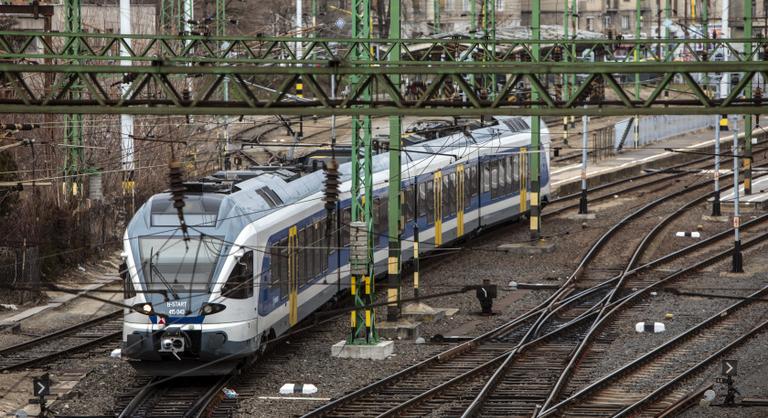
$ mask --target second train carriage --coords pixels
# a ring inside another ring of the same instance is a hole
[[[126,310],[123,336],[124,356],[152,374],[167,374],[210,360],[234,360],[256,353],[269,338],[280,335],[349,286],[349,224],[351,220],[350,163],[340,165],[342,180],[337,219],[328,222],[322,199],[323,172],[317,172],[295,179],[280,171],[258,175],[250,172],[222,173],[216,182],[203,183],[187,192],[185,214],[190,228],[188,241],[180,235],[175,211],[167,193],[153,196],[135,215],[125,233],[125,255],[129,276],[126,281],[126,303],[136,309]],[[498,117],[492,124],[409,147],[403,151],[402,179],[403,263],[411,259],[414,225],[419,225],[420,250],[425,252],[485,227],[516,218],[530,209],[530,130],[528,118]],[[373,157],[374,185],[373,202],[376,273],[385,273],[387,253],[387,203],[388,153]],[[546,127],[542,127],[541,167],[541,191],[543,203],[549,199],[549,136]],[[325,236],[328,224],[341,226],[329,249]],[[197,368],[194,374],[214,373],[225,368]]]

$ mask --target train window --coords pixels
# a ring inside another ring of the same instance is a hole
[[[441,204],[441,215],[445,217],[449,215],[450,213],[451,188],[449,183],[450,175],[446,174],[442,179],[442,189],[441,189],[443,193],[441,201],[439,204]]]
[[[282,265],[280,261],[280,250],[277,243],[276,243],[271,246],[269,251],[270,259],[271,278],[270,283],[270,289],[279,288],[281,274],[280,269]]]
[[[380,233],[381,225],[381,220],[380,218],[381,214],[380,210],[381,206],[381,202],[380,198],[375,198],[372,209],[373,230],[374,236],[374,241],[378,239],[378,234]]]
[[[427,195],[426,190],[426,183],[418,183],[418,201],[417,205],[418,211],[418,217],[426,216],[427,211],[426,196]]]
[[[490,172],[491,194],[492,198],[498,196],[498,166],[497,161],[491,161],[490,164]]]
[[[486,193],[490,191],[490,162],[484,162],[482,168],[483,168],[481,173],[483,188],[481,192]]]
[[[346,207],[348,208],[343,209],[342,213],[341,224],[341,241],[342,247],[348,247],[350,242],[350,234],[351,212],[351,207]]]
[[[279,257],[278,255],[279,271],[279,275],[277,278],[277,282],[279,286],[281,297],[286,297],[288,294],[289,282],[288,284],[289,271],[289,267],[292,268],[289,264],[289,256],[288,239],[285,238],[278,243]]]
[[[520,177],[520,154],[515,154],[513,158],[513,176],[516,189],[519,189]]]
[[[506,190],[506,170],[505,161],[506,160],[502,159],[498,161],[499,173],[498,178],[499,176],[499,186],[498,195],[503,195]]]
[[[306,247],[305,251],[307,260],[307,274],[306,272],[304,283],[309,282],[315,275],[318,269],[316,262],[315,251],[317,243],[315,237],[315,226],[316,225],[312,224],[306,227]]]
[[[326,237],[326,219],[324,218],[315,224],[316,237],[315,248],[316,270],[317,268],[316,275],[324,273],[327,268],[328,251],[329,243]]]
[[[426,200],[424,205],[426,210],[427,224],[432,224],[434,221],[434,214],[435,210],[434,201],[434,188],[433,181],[429,180],[426,183]]]
[[[512,162],[511,164],[512,156],[507,156],[504,161],[505,167],[505,177],[506,181],[505,194],[511,194],[513,191],[513,175]]]
[[[222,287],[222,296],[235,299],[245,299],[253,296],[253,284],[254,266],[253,251],[248,251],[241,257],[237,261],[229,277],[226,282]]]
[[[307,264],[308,258],[306,255],[306,229],[300,229],[297,233],[297,240],[296,238],[297,245],[296,252],[298,268],[297,275],[297,280],[300,285],[305,281],[305,277],[307,272]]]
[[[461,198],[463,199],[463,205],[465,208],[470,206],[471,200],[472,187],[471,176],[471,167],[465,167],[464,174],[464,189],[463,187],[464,194]]]
[[[412,187],[409,186],[402,190],[403,192],[401,204],[401,209],[402,215],[406,222],[411,221],[412,211],[412,205],[413,203],[411,199]]]
[[[470,168],[471,172],[470,180],[471,194],[473,196],[477,196],[479,192],[478,173],[478,166],[473,166]]]
[[[456,173],[451,173],[449,177],[449,185],[450,201],[449,212],[451,215],[455,215],[457,211],[457,201],[459,197],[457,193],[457,186],[456,177],[457,177]]]

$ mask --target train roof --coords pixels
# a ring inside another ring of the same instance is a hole
[[[249,170],[217,172],[196,182],[186,183],[187,189],[185,196],[185,220],[188,225],[214,226],[223,220],[232,220],[234,228],[253,222],[278,208],[295,202],[323,190],[324,176],[323,170],[300,176],[293,170],[277,166]],[[440,154],[450,154],[455,151],[505,135],[529,132],[529,119],[517,117],[498,117],[490,124],[410,146],[403,151],[404,163],[411,163]],[[152,197],[145,207],[150,209],[148,220],[152,226],[178,226],[178,218],[170,200],[170,194],[162,193]],[[372,169],[374,173],[387,170],[389,166],[388,152],[372,156]],[[351,161],[340,165],[341,183],[351,180]]]

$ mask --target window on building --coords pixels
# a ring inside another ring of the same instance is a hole
[[[630,17],[626,15],[625,15],[621,17],[621,26],[622,30],[628,30],[630,27]]]
[[[609,29],[611,26],[611,16],[603,16],[603,25],[604,29]]]
[[[496,10],[499,11],[503,11],[504,9],[504,0],[496,0]]]
[[[586,29],[589,31],[594,31],[594,18],[586,18]]]

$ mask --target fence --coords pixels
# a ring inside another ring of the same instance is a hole
[[[2,286],[4,295],[3,300],[4,303],[16,303],[20,304],[32,298],[36,297],[39,291],[40,281],[40,264],[39,251],[38,247],[23,247],[0,247],[0,286]],[[14,291],[9,291],[8,288],[19,288],[24,290]]]
[[[640,119],[640,128],[638,145],[640,146],[701,129],[706,128],[713,128],[717,120],[715,116],[693,116],[664,115],[660,116],[645,116]],[[635,118],[630,118],[621,121],[615,124],[614,145],[614,149],[618,151],[624,148],[634,144],[634,128]]]

